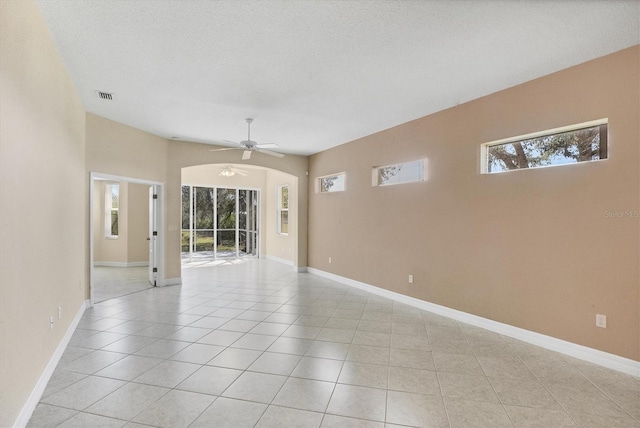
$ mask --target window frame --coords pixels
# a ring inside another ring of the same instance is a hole
[[[557,167],[581,164],[587,164],[593,162],[602,161],[608,159],[609,148],[608,135],[608,118],[604,118],[591,121],[540,131],[507,138],[484,143],[480,144],[480,174],[485,174],[490,175],[516,171],[542,169],[552,167]],[[600,141],[600,152],[604,151],[604,157],[587,161],[577,162],[571,162],[556,164],[535,166],[524,168],[508,169],[501,171],[489,171],[489,151],[491,147],[510,144],[538,138],[545,137],[587,129],[602,126],[606,126],[605,139]]]
[[[414,183],[427,182],[427,160],[425,156],[420,158],[414,159],[402,162],[399,162],[391,164],[377,165],[372,167],[372,187],[384,187],[407,184]],[[379,173],[380,169],[385,168],[400,166],[408,164],[418,163],[418,161],[422,163],[421,177],[416,180],[406,180],[397,182],[389,183],[380,183],[379,178]]]
[[[276,215],[277,225],[277,234],[285,236],[289,235],[289,215],[290,193],[289,194],[290,187],[288,184],[285,184],[277,186],[277,211]],[[283,232],[282,224],[283,225],[282,219],[283,213],[286,213],[287,218],[286,225],[286,232]],[[283,190],[285,188],[287,189],[286,198],[286,207],[284,207],[283,200]]]
[[[119,222],[120,218],[119,214],[120,198],[120,188],[119,183],[105,183],[105,208],[104,212],[105,218],[105,239],[118,239],[119,235]],[[112,218],[114,211],[116,214],[116,223],[118,231],[118,234],[113,234],[113,227]],[[117,207],[113,208],[113,189],[116,188],[118,193],[117,198]]]
[[[317,177],[316,180],[316,193],[331,193],[342,192],[346,191],[346,183],[347,181],[346,172],[339,172]],[[343,182],[342,188],[337,188],[334,190],[330,190],[333,186],[329,187],[328,190],[323,190],[323,180],[330,178],[335,178],[342,177],[342,184]]]

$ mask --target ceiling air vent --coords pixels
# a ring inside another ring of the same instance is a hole
[[[98,98],[105,100],[113,100],[113,94],[111,93],[104,92],[100,91],[96,91],[96,94]]]

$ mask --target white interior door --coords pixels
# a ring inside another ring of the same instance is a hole
[[[158,186],[153,185],[149,187],[149,233],[148,237],[149,247],[149,281],[153,286],[157,286],[157,272],[158,268],[157,264],[158,218],[158,199],[159,197]]]

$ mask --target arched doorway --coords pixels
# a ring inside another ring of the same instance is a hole
[[[255,257],[269,258],[293,266],[297,259],[298,228],[297,193],[298,178],[290,174],[268,168],[244,164],[208,164],[181,168],[182,195],[181,208],[181,258],[183,264],[206,261],[223,261]],[[283,189],[287,190],[283,199]],[[234,170],[240,173],[231,174]]]

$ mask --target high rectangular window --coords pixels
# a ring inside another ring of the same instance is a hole
[[[374,167],[372,171],[372,184],[375,186],[383,186],[403,183],[425,181],[425,159],[418,160],[402,163]]]
[[[330,175],[321,177],[318,178],[319,187],[319,191],[322,193],[345,191],[345,173],[339,173]]]
[[[520,169],[527,169],[578,163],[606,159],[608,155],[607,132],[607,119],[595,121],[541,132],[485,144],[482,145],[482,173],[497,173]]]
[[[289,185],[278,186],[278,201],[277,224],[277,228],[278,234],[287,235],[288,233],[288,224],[289,202]]]
[[[119,200],[119,184],[105,184],[105,237],[108,238],[114,239],[118,237],[118,232]]]

